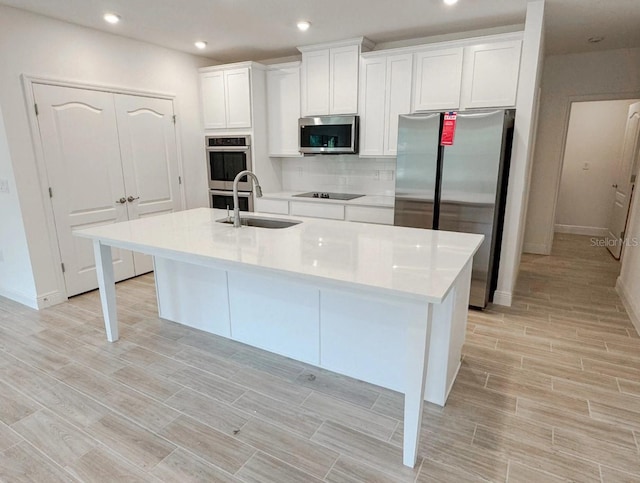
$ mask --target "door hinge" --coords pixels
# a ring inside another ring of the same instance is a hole
[[[37,103],[34,103],[34,108],[36,116],[39,116],[39,112],[38,105]]]
[[[182,177],[180,176],[178,176],[178,180],[180,185],[182,184]]]
[[[176,124],[177,116],[175,114],[172,116],[173,122],[175,124]]]
[[[61,263],[62,272],[65,273],[66,271],[64,263]]]
[[[635,183],[637,178],[637,175],[635,174],[631,176],[631,181],[629,182],[634,183]]]
[[[50,198],[54,197],[53,196],[53,192],[51,187],[49,187],[48,190]]]

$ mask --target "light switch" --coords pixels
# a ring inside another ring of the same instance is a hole
[[[3,193],[8,194],[9,192],[9,181],[6,179],[0,179],[0,193]]]

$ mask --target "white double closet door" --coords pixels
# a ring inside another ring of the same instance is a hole
[[[177,211],[182,208],[180,192],[173,104],[171,100],[33,83],[33,92],[39,113],[37,118],[49,186],[60,255],[63,265],[67,297],[97,288],[95,265],[91,241],[73,236],[74,230]],[[118,281],[154,270],[152,260],[148,256],[123,250],[114,250],[114,273]]]

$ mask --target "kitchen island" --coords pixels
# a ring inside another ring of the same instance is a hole
[[[472,259],[484,237],[477,235],[295,217],[299,224],[280,229],[225,224],[226,212],[202,208],[77,231],[75,235],[92,239],[108,341],[119,339],[111,247],[127,249],[153,255],[159,312],[161,317],[404,393],[405,397],[403,464],[414,467],[417,456],[423,400],[444,405],[458,370],[466,326]],[[263,219],[283,218],[279,216],[250,214]]]

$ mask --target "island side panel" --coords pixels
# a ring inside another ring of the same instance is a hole
[[[382,298],[378,296],[326,289],[322,289],[320,297],[320,345],[321,349],[320,366],[326,369],[404,393],[405,387],[403,375],[406,364],[407,332],[409,321],[417,317],[426,325],[424,304],[397,301],[392,297]]]
[[[228,280],[231,326],[231,337],[235,340],[313,365],[319,365],[319,290],[316,286],[279,276],[261,275],[243,271],[228,271]]]
[[[165,319],[218,335],[230,338],[231,334],[226,271],[163,258],[155,257],[155,279],[158,302],[159,316]]]

